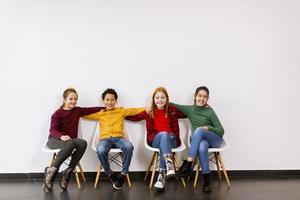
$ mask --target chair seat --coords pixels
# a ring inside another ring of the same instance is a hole
[[[182,144],[178,147],[174,148],[172,148],[172,153],[180,152],[184,150],[185,150],[186,147],[184,143],[180,143]],[[151,146],[147,143],[145,143],[145,147],[149,150],[155,152],[159,152],[159,148],[155,148]]]
[[[50,149],[46,143],[42,148],[43,153],[44,152],[51,153],[57,153],[61,150],[59,149]]]
[[[208,152],[212,153],[213,152],[221,152],[228,149],[229,147],[225,140],[223,139],[220,147],[216,148],[210,148],[209,147]]]
[[[122,153],[122,150],[117,148],[111,148],[109,152],[110,153]],[[97,148],[96,150],[97,145],[95,144],[96,145],[92,145],[92,149],[96,152],[97,152]]]

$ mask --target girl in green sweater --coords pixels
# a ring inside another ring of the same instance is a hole
[[[183,177],[191,175],[193,172],[193,168],[192,164],[195,158],[199,156],[202,172],[204,178],[204,182],[202,192],[211,192],[209,181],[210,171],[209,167],[208,148],[216,148],[221,146],[224,130],[216,114],[212,108],[207,104],[209,96],[209,91],[207,87],[201,86],[196,89],[194,97],[194,105],[183,105],[173,104],[175,107],[186,115],[190,121],[192,126],[193,134],[191,138],[191,145],[189,151],[187,160],[185,160],[181,166],[178,171],[178,176]]]

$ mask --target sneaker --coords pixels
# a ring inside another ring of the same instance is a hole
[[[46,166],[44,174],[45,173],[44,183],[43,187],[44,191],[51,191],[53,186],[53,183],[55,179],[55,177],[58,171],[58,169],[54,167],[47,167]]]
[[[72,168],[68,168],[66,169],[63,171],[62,171],[61,175],[62,173],[61,183],[60,181],[60,186],[62,190],[66,190],[68,186],[70,179],[70,178],[72,174],[73,170]]]
[[[155,191],[162,192],[165,190],[165,173],[161,172],[160,172],[157,179],[156,184],[155,182],[154,188],[157,190]]]
[[[192,161],[190,161],[184,160],[181,166],[178,171],[177,175],[180,177],[186,177],[192,175],[193,173]]]
[[[123,189],[122,188],[124,181],[124,175],[123,174],[119,174],[119,176],[118,176],[116,181],[113,185],[113,187],[117,190]]]
[[[175,170],[173,162],[173,159],[171,154],[168,154],[164,155],[164,159],[165,159],[167,174],[166,172],[166,179],[170,178],[171,177],[175,177]]]
[[[108,176],[110,181],[111,181],[113,188],[117,190],[122,189],[116,186],[118,186],[117,182],[118,180],[118,178],[113,172]]]

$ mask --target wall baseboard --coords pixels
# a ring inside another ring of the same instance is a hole
[[[227,172],[229,177],[232,178],[300,178],[300,170],[228,170]],[[0,173],[0,179],[5,180],[3,179],[10,180],[39,180],[44,178],[44,173]],[[145,171],[136,171],[134,172],[130,172],[130,176],[132,180],[140,180],[144,179]],[[85,175],[88,180],[94,180],[96,175],[96,172],[85,172]],[[106,176],[102,171],[100,179],[106,179]],[[216,171],[212,171],[214,177],[218,176]]]

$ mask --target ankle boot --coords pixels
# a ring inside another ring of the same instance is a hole
[[[173,160],[173,155],[171,154],[166,154],[165,156],[164,154],[164,159],[166,164],[166,168],[167,172],[166,173],[166,177],[167,179],[171,177],[174,177],[175,175],[175,170]]]
[[[74,169],[72,168],[68,168],[61,172],[62,176],[61,179],[60,186],[62,190],[66,190],[68,186],[70,179],[71,176]]]
[[[190,161],[184,160],[181,166],[178,171],[178,174],[177,172],[178,177],[185,177],[189,176],[193,174],[193,165],[192,167],[193,161]]]
[[[43,189],[46,191],[51,191],[53,187],[53,183],[55,179],[56,173],[57,175],[58,169],[55,167],[46,167],[45,170],[45,175]]]
[[[203,174],[204,179],[204,183],[203,186],[202,191],[207,193],[211,192],[210,183],[210,173],[208,174]]]

